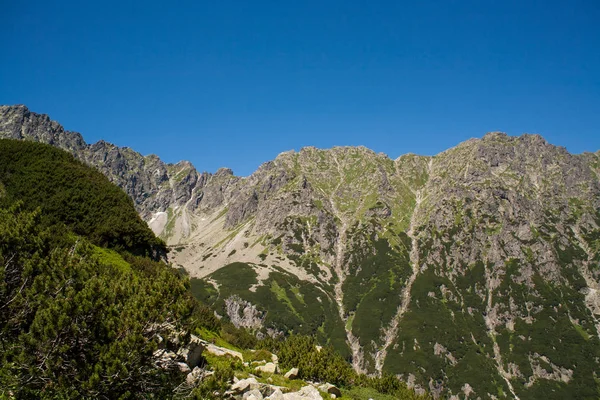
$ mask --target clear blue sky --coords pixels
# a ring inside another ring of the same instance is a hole
[[[153,152],[169,163],[188,158],[201,170],[213,171],[224,165],[240,175],[245,175],[283,151],[307,146],[362,145],[395,157],[405,153],[434,154],[471,137],[479,137],[488,131],[501,130],[513,135],[534,131],[573,152],[600,150],[600,2],[596,0],[444,1],[258,1],[200,1],[186,2],[149,0],[136,2],[48,1],[4,2],[0,16],[0,104],[26,104],[32,111],[46,113],[69,129],[81,132],[89,143],[102,139],[149,154]]]

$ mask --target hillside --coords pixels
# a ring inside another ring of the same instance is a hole
[[[189,278],[159,261],[164,254],[164,243],[156,238],[134,210],[132,201],[103,175],[78,161],[65,152],[45,144],[2,139],[0,143],[0,340],[0,399],[155,398],[238,399],[247,391],[256,398],[308,400],[327,398],[334,392],[341,399],[392,398],[420,399],[395,377],[370,378],[356,374],[348,363],[330,348],[317,349],[315,339],[295,336],[286,340],[258,340],[248,332],[216,318],[212,310],[195,300],[189,290]],[[279,368],[294,369],[295,373],[285,378]]]
[[[183,329],[217,326],[219,322],[189,294],[187,281],[170,268],[147,257],[159,258],[164,252],[164,243],[156,238],[133,209],[131,200],[101,174],[77,161],[70,154],[43,144],[0,139],[0,309],[0,343],[0,398],[130,398],[134,396],[168,396],[179,382],[172,372],[155,368],[154,354],[160,335],[167,333],[166,324],[173,324]]]
[[[394,160],[365,148],[339,147],[327,150],[311,148],[283,153],[246,178],[235,177],[230,169],[200,174],[186,161],[173,166],[103,142],[87,146],[79,134],[64,131],[58,124],[21,106],[0,108],[0,132],[2,136],[46,142],[73,152],[78,158],[99,169],[131,196],[140,214],[171,248],[170,261],[190,273],[192,292],[232,322],[272,335],[291,332],[316,335],[321,344],[330,344],[351,361],[357,371],[395,374],[416,388],[427,388],[436,396],[458,395],[475,398],[595,398],[599,397],[600,329],[600,152],[574,155],[536,135],[509,136],[495,132],[463,143],[431,158],[408,154]]]
[[[3,186],[3,195],[0,201],[5,206],[22,199],[24,208],[32,211],[39,207],[42,215],[42,225],[51,227],[55,230],[70,229],[76,234],[87,237],[95,244],[129,252],[135,254],[159,259],[166,256],[166,247],[163,241],[156,238],[152,232],[135,212],[131,199],[101,173],[75,160],[68,153],[46,145],[12,140],[0,140],[0,181]]]

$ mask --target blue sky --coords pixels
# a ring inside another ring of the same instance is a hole
[[[143,2],[32,1],[3,3],[0,24],[2,43],[0,70],[0,104],[25,104],[33,111],[48,114],[69,129],[81,132],[89,143],[102,139],[148,154],[155,153],[169,163],[188,158],[200,170],[214,171],[221,166],[231,167],[238,175],[246,175],[281,152],[306,146],[363,145],[394,158],[404,153],[435,154],[466,139],[499,129],[515,136],[528,131],[542,134],[548,141],[576,152],[600,150],[600,1],[507,0],[446,1],[215,1],[173,2],[148,0]]]

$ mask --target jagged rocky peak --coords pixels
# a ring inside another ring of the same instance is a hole
[[[49,144],[70,152],[79,159],[97,168],[111,180],[126,191],[143,218],[149,219],[157,212],[164,211],[173,206],[181,206],[189,201],[194,187],[198,181],[198,174],[189,162],[180,163],[185,173],[181,169],[171,169],[155,155],[144,156],[128,147],[119,147],[101,140],[96,143],[88,145],[79,133],[67,131],[57,122],[51,120],[48,115],[31,112],[24,105],[16,106],[0,106],[0,138],[32,140]]]
[[[86,144],[81,135],[77,132],[65,131],[59,123],[50,119],[48,115],[32,113],[25,105],[17,105],[15,106],[0,106],[0,130],[2,137],[7,138],[32,140],[50,144],[54,146],[62,148],[71,152],[76,153],[85,148]]]

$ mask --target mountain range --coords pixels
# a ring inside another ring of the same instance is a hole
[[[363,147],[308,148],[282,153],[247,177],[236,177],[230,169],[199,173],[190,162],[171,163],[102,141],[88,145],[79,133],[67,131],[46,115],[33,113],[24,106],[0,106],[0,137],[47,143],[67,151],[103,173],[129,195],[142,219],[170,246],[169,260],[174,267],[185,269],[191,277],[192,293],[239,327],[253,329],[258,336],[297,333],[315,335],[322,344],[330,344],[353,363],[355,370],[372,374],[393,373],[417,389],[423,388],[438,397],[483,398],[599,398],[600,390],[600,266],[600,152],[576,154],[550,144],[538,135],[509,136],[498,131],[467,141],[434,156],[404,155],[394,160]]]

